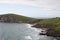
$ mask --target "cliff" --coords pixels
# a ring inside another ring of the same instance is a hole
[[[23,23],[21,22],[26,23],[32,23],[37,21],[37,19],[24,16],[15,14],[2,14],[4,15],[0,15],[0,22],[4,22],[15,23]]]
[[[46,35],[51,36],[52,36],[56,37],[60,40],[59,37],[60,39],[60,18],[58,17],[56,18],[44,19],[39,22],[35,25],[32,27],[41,28],[46,28],[47,30],[46,31]]]

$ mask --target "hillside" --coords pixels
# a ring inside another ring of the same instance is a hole
[[[4,22],[2,21],[7,22],[30,22],[37,21],[37,19],[24,16],[15,14],[2,14],[4,15],[0,15],[0,22]]]
[[[46,35],[51,36],[59,37],[60,38],[60,18],[58,17],[54,18],[46,19],[44,19],[39,22],[37,22],[39,23],[35,25],[32,27],[41,28],[46,28],[47,29],[46,33],[47,31]],[[59,40],[60,40],[60,39],[59,39]]]
[[[44,19],[37,24],[46,25],[47,28],[50,28],[53,27],[54,30],[57,31],[59,30],[60,31],[60,18],[51,18],[51,19]],[[47,26],[48,26],[48,27]],[[50,26],[50,27],[49,27]]]

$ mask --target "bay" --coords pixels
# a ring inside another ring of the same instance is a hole
[[[53,37],[52,37],[44,35],[39,35],[40,30],[37,29],[32,27],[31,26],[30,24],[22,23],[0,23],[0,40],[57,40]]]

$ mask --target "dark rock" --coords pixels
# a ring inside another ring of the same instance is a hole
[[[57,40],[60,40],[60,37],[56,37]]]
[[[11,16],[0,16],[0,22],[4,22],[15,23],[19,22],[20,21],[16,18]]]

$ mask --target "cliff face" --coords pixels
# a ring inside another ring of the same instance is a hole
[[[50,29],[54,27],[56,25],[51,24],[53,25],[49,24],[40,24],[36,23],[38,24],[32,26],[32,27],[41,28],[45,28]]]
[[[11,16],[0,16],[0,22],[18,22],[20,21],[16,18]]]
[[[34,23],[38,21],[37,19],[24,16],[13,14],[3,14],[5,15],[0,15],[0,22],[4,22],[13,23],[23,23],[21,22],[26,23]]]
[[[51,36],[57,37],[59,38],[56,38],[60,40],[60,18],[53,18],[49,19],[44,19],[37,24],[32,27],[41,28],[46,28],[47,30],[46,31],[46,35]],[[42,34],[43,34],[43,33],[42,32]]]

